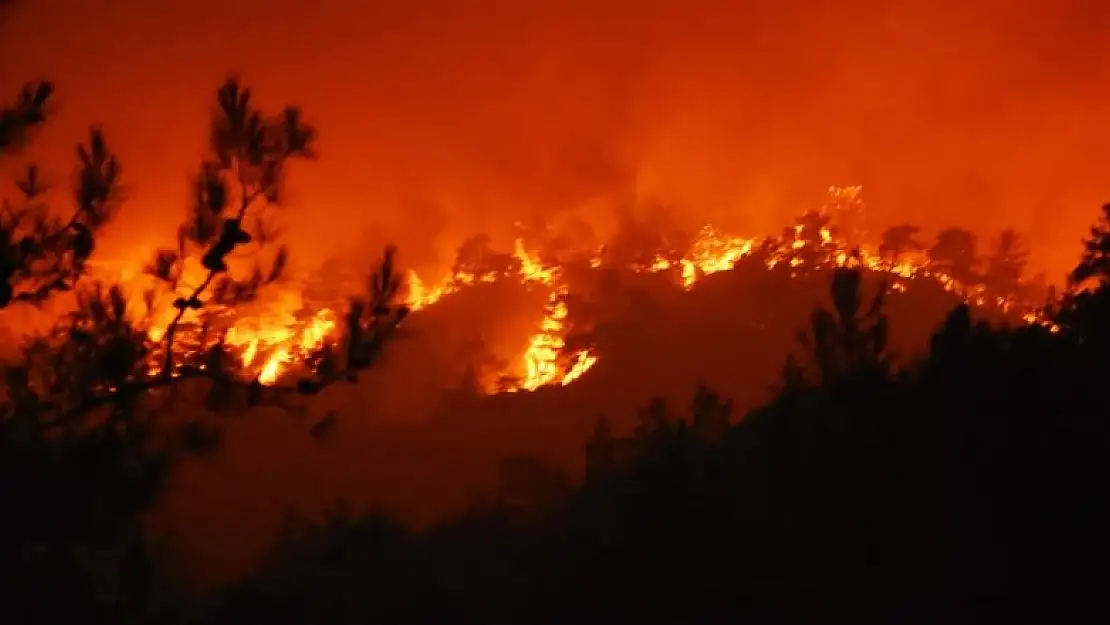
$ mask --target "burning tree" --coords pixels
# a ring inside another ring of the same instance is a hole
[[[789,267],[800,267],[808,271],[815,270],[835,252],[834,230],[831,224],[831,216],[823,211],[808,211],[796,219],[793,226],[784,229],[780,240],[787,244],[786,254]]]
[[[6,277],[3,304],[18,301],[40,302],[56,291],[74,291],[75,309],[58,321],[53,333],[30,342],[23,361],[6,368],[7,383],[0,410],[5,416],[2,427],[15,427],[26,436],[50,438],[58,432],[86,432],[90,416],[105,417],[102,426],[129,432],[146,431],[155,412],[136,408],[151,398],[149,391],[192,376],[210,380],[209,400],[224,397],[232,387],[246,388],[248,402],[258,402],[262,391],[259,377],[247,379],[234,367],[229,322],[237,306],[251,301],[282,276],[288,256],[284,247],[278,247],[267,266],[257,262],[244,275],[231,272],[230,255],[241,246],[267,247],[269,235],[260,217],[267,207],[280,203],[286,164],[294,158],[311,158],[315,131],[304,123],[299,109],[290,106],[274,117],[266,116],[252,105],[250,91],[231,78],[217,92],[218,108],[210,131],[210,153],[194,183],[189,218],[179,231],[176,249],[159,250],[146,270],[175,295],[168,324],[153,315],[157,299],[155,289],[145,292],[146,316],[130,309],[123,287],[82,279],[98,231],[114,214],[122,198],[119,189],[121,167],[98,129],[91,130],[89,144],[78,146],[79,167],[74,193],[77,209],[66,222],[49,214],[41,199],[45,189],[33,165],[18,185],[25,198],[20,204],[6,203],[0,221],[0,264]],[[395,304],[400,282],[394,267],[394,249],[388,249],[365,297],[351,302],[343,349],[328,350],[322,339],[306,347],[303,355],[313,382],[295,389],[307,393],[366,366],[408,310]],[[41,122],[41,112],[50,88],[22,96],[14,112],[4,112],[5,138],[20,136],[13,128]],[[194,282],[190,268],[203,269]]]
[[[519,271],[521,262],[511,254],[495,251],[491,246],[492,240],[488,235],[481,234],[465,239],[457,250],[456,260],[452,268],[452,275],[464,276],[463,280],[470,281],[489,281],[507,275],[512,275]]]
[[[672,211],[661,205],[649,204],[635,208],[621,205],[618,210],[619,230],[604,247],[604,260],[610,264],[649,268],[658,263],[673,264],[680,261],[692,242],[691,237],[680,229],[674,219]],[[641,211],[646,212],[643,216],[636,214]]]
[[[202,163],[194,184],[194,200],[188,220],[179,231],[177,250],[159,250],[148,272],[178,293],[186,274],[187,262],[197,254],[205,276],[198,284],[192,285],[172,303],[177,312],[164,331],[164,363],[160,372],[167,377],[175,373],[175,341],[188,313],[200,314],[207,304],[214,304],[204,312],[219,314],[226,307],[254,299],[261,287],[278,279],[285,268],[287,254],[284,248],[279,249],[270,267],[265,270],[257,263],[246,279],[234,278],[228,264],[230,254],[237,248],[266,237],[261,215],[268,206],[280,204],[284,174],[289,160],[311,157],[316,131],[304,123],[300,109],[290,106],[275,116],[268,116],[254,106],[251,91],[230,77],[217,92],[218,108],[210,129],[210,156]],[[206,326],[212,320],[201,315],[201,324]]]
[[[920,228],[914,225],[904,224],[886,229],[882,234],[879,252],[882,259],[892,265],[899,262],[905,254],[924,251],[926,246],[916,239],[916,235],[920,232]]]
[[[296,359],[303,366],[301,392],[315,392],[323,381],[333,381],[369,365],[385,338],[408,311],[396,304],[402,283],[395,269],[395,250],[389,247],[371,279],[366,297],[350,301],[343,337],[347,343],[339,347],[333,333],[344,321],[328,309],[298,312],[313,317],[298,320],[305,326],[295,339],[282,332],[282,340],[269,344],[236,325],[238,309],[257,300],[267,287],[283,279],[289,253],[285,247],[276,244],[264,218],[268,209],[281,205],[283,184],[290,161],[313,158],[316,130],[304,122],[300,109],[290,105],[275,115],[268,115],[254,106],[251,91],[234,78],[227,80],[217,92],[217,108],[210,129],[210,152],[196,176],[188,219],[178,231],[178,248],[159,250],[146,270],[172,293],[174,313],[162,329],[156,323],[151,335],[159,344],[160,359],[151,365],[159,376],[201,375],[227,382],[229,377],[251,382],[256,396],[261,385],[273,385],[286,364]],[[255,261],[245,271],[231,266],[233,251],[253,247]],[[270,251],[268,264],[261,262],[259,253]],[[346,362],[336,360],[344,353]]]
[[[2,306],[18,301],[39,302],[59,291],[73,291],[76,303],[49,334],[28,341],[20,361],[4,366],[0,403],[0,488],[6,513],[0,523],[0,576],[8,582],[0,592],[0,602],[26,617],[72,623],[77,615],[135,613],[145,610],[153,571],[145,549],[141,515],[157,501],[170,461],[181,452],[206,450],[214,441],[215,430],[192,416],[184,424],[166,421],[165,399],[174,401],[179,383],[190,377],[207,382],[206,408],[224,407],[233,391],[248,406],[263,401],[260,379],[247,380],[232,365],[228,318],[282,275],[288,254],[279,246],[267,264],[256,263],[242,275],[229,266],[233,251],[247,245],[267,247],[270,233],[259,218],[266,208],[279,203],[287,163],[294,158],[310,158],[315,134],[293,106],[270,118],[253,107],[249,91],[230,79],[218,91],[219,108],[211,129],[211,150],[196,179],[188,222],[180,229],[176,249],[159,250],[147,270],[175,295],[167,325],[155,316],[135,313],[122,286],[90,281],[84,274],[97,231],[112,217],[122,198],[118,190],[121,168],[98,129],[92,130],[89,143],[78,147],[79,167],[75,188],[76,212],[66,222],[49,215],[42,201],[44,189],[37,169],[31,166],[18,185],[24,197],[20,203],[5,203],[0,224],[0,267],[5,277]],[[275,390],[309,394],[336,380],[353,380],[355,371],[369,366],[408,310],[396,304],[400,284],[391,247],[370,280],[367,294],[350,302],[345,334],[333,344],[321,341],[303,355],[310,375],[298,387]],[[18,145],[30,128],[41,122],[50,87],[26,91],[16,107],[0,114],[0,148]],[[28,600],[28,593],[56,592],[57,587],[67,588],[66,602]],[[150,289],[144,298],[148,314],[156,310],[156,290]],[[201,277],[194,281],[190,269],[198,267]]]
[[[830,216],[831,221],[842,238],[851,246],[858,246],[867,240],[868,235],[866,211],[862,196],[863,187],[859,185],[852,186],[833,186],[829,188],[828,193],[829,197],[822,211]]]

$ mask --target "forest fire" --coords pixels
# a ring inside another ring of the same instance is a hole
[[[0,104],[0,336],[0,491],[3,495],[0,622],[230,625],[383,622],[767,622],[975,622],[1043,612],[1049,622],[1098,610],[1110,517],[1110,401],[1103,390],[1110,349],[1110,125],[1103,123],[1110,86],[1110,2],[943,2],[512,1],[151,3],[0,0],[7,62]]]
[[[187,311],[178,322],[177,333],[183,334],[173,343],[180,359],[191,359],[218,343],[236,358],[233,368],[267,386],[276,384],[287,371],[310,359],[337,336],[340,319],[333,308],[309,305],[294,283],[272,284],[265,298],[234,311],[231,306],[215,306],[211,314],[203,318],[194,311]],[[128,278],[119,280],[128,296],[127,306],[128,314],[136,326],[145,330],[150,346],[165,345],[168,328],[174,323],[178,311],[172,304],[174,298],[184,297],[205,279],[203,268],[188,263],[176,290],[166,293],[144,273],[131,271]],[[151,349],[147,374],[153,378],[163,373],[161,349]]]
[[[986,272],[979,271],[973,233],[955,227],[941,232],[930,249],[914,240],[915,227],[906,225],[886,230],[877,248],[866,231],[861,186],[829,187],[826,204],[801,216],[777,235],[747,238],[724,235],[708,224],[691,237],[670,224],[640,223],[625,210],[621,227],[599,250],[582,237],[556,234],[549,224],[520,225],[511,252],[493,250],[489,237],[479,235],[462,242],[447,277],[434,283],[409,270],[407,278],[397,271],[394,248],[388,248],[362,289],[324,296],[316,292],[334,277],[296,279],[287,275],[288,249],[276,243],[265,210],[282,202],[281,172],[288,161],[311,159],[316,132],[295,106],[265,117],[253,107],[250,91],[231,78],[217,92],[220,113],[212,120],[211,152],[195,174],[186,220],[178,227],[176,246],[156,250],[151,261],[128,278],[79,281],[92,248],[89,233],[117,209],[119,164],[97,131],[92,132],[88,149],[81,147],[84,191],[74,226],[59,225],[51,241],[74,249],[59,256],[56,279],[7,296],[32,300],[55,290],[78,290],[78,307],[56,329],[56,340],[117,340],[121,352],[109,378],[91,385],[104,396],[186,375],[245,383],[253,387],[294,387],[309,394],[334,381],[357,379],[358,371],[369,366],[402,320],[474,285],[513,281],[546,295],[541,317],[519,353],[499,371],[483,371],[477,385],[487,393],[528,391],[575,382],[601,359],[587,329],[577,327],[572,303],[584,275],[574,269],[663,274],[688,291],[705,276],[745,264],[791,278],[820,269],[848,266],[883,275],[891,290],[904,291],[910,281],[927,278],[970,303],[1006,311],[1019,306],[1030,323],[1041,323],[1034,298],[1021,282],[1027,253],[1014,231],[1005,232]],[[21,215],[34,213],[37,173],[32,167],[24,184],[27,205]],[[29,266],[42,263],[27,245]]]
[[[331,309],[323,309],[299,325],[294,315],[286,312],[278,322],[264,325],[258,324],[237,324],[229,330],[226,339],[228,344],[239,347],[241,351],[240,361],[245,368],[258,370],[258,381],[265,386],[274,384],[288,365],[321,349],[330,335],[336,331],[337,325]]]
[[[827,208],[804,215],[777,237],[745,238],[722,235],[710,225],[700,230],[681,255],[656,253],[653,263],[630,263],[621,270],[673,274],[676,282],[688,291],[704,276],[731,269],[743,259],[756,260],[769,269],[787,269],[792,276],[808,267],[851,266],[888,277],[889,289],[903,292],[912,280],[929,279],[972,304],[1007,311],[1018,305],[1028,309],[1021,317],[1028,323],[1044,323],[1029,303],[998,295],[989,295],[983,286],[969,287],[937,267],[924,254],[908,252],[894,253],[841,237],[832,211]],[[474,285],[514,280],[549,291],[542,319],[523,352],[502,376],[504,382],[492,392],[532,391],[544,386],[567,385],[579,379],[597,363],[601,355],[590,349],[568,349],[566,342],[568,308],[566,297],[574,288],[565,279],[565,268],[528,250],[524,239],[517,238],[508,264],[475,270],[457,264],[453,272],[432,287],[414,271],[407,271],[404,304],[416,313]],[[344,326],[338,308],[309,303],[291,283],[276,283],[268,287],[270,298],[236,314],[225,328],[223,347],[237,358],[236,368],[262,385],[271,386],[293,376],[326,347],[337,345]],[[168,306],[152,315],[148,333],[151,342],[160,343],[175,311]],[[857,201],[859,187],[831,188],[831,199]],[[595,270],[613,266],[603,253],[589,252],[589,266]],[[181,350],[198,349],[187,342],[177,342]],[[201,280],[200,273],[191,280],[182,280],[183,285]],[[189,291],[183,286],[176,295]]]
[[[564,321],[569,312],[563,298],[569,291],[569,287],[560,281],[560,268],[545,265],[526,251],[523,240],[516,239],[513,256],[517,262],[514,278],[526,283],[536,283],[549,288],[550,292],[540,328],[530,339],[526,350],[520,361],[520,373],[510,376],[520,381],[504,388],[504,392],[529,391],[546,385],[569,384],[578,378],[597,362],[597,356],[585,350],[574,353],[570,358],[566,367],[561,366],[565,344],[563,339]],[[477,283],[491,283],[509,276],[504,273],[488,272],[478,275],[463,271],[452,274],[434,289],[428,289],[415,271],[408,273],[409,294],[406,303],[412,310],[419,311],[439,301],[442,297]]]

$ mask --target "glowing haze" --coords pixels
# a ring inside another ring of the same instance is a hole
[[[386,240],[398,243],[403,270],[415,269],[432,290],[463,237],[484,231],[498,237],[498,249],[514,250],[508,229],[519,218],[573,213],[600,224],[613,204],[639,199],[675,205],[690,222],[712,221],[722,232],[750,237],[777,233],[805,209],[821,205],[831,185],[863,185],[875,228],[910,221],[930,230],[964,224],[985,237],[1006,226],[1018,228],[1032,246],[1034,268],[1060,275],[1076,260],[1079,238],[1110,195],[1110,125],[1105,124],[1110,68],[1103,35],[1110,31],[1110,9],[1103,0],[860,0],[853,2],[766,0],[467,0],[257,1],[24,0],[0,19],[0,94],[13,94],[26,79],[49,78],[58,84],[57,114],[28,152],[63,182],[89,124],[100,122],[124,166],[130,199],[98,252],[110,260],[134,261],[170,240],[185,211],[187,186],[205,147],[207,113],[225,73],[238,70],[265,109],[296,102],[320,131],[319,161],[293,170],[286,234],[296,263],[312,268],[340,253],[367,269]],[[729,344],[761,335],[721,332],[699,312],[690,342],[643,330],[627,343],[648,346],[633,354],[602,353],[595,368],[562,393],[499,395],[490,408],[440,409],[431,389],[453,375],[454,356],[436,333],[479,334],[455,318],[492,298],[448,298],[413,317],[415,337],[380,374],[320,398],[328,406],[377,418],[346,420],[344,433],[321,452],[298,425],[278,419],[244,420],[229,427],[229,453],[210,463],[186,464],[166,514],[192,533],[192,546],[219,569],[276,531],[285,502],[324,509],[340,494],[361,503],[382,501],[421,519],[462,504],[505,452],[542,452],[567,464],[578,460],[597,412],[626,417],[652,391],[683,392],[698,374],[717,382],[735,374],[751,388],[766,389],[763,368],[743,367],[751,355]],[[655,373],[643,354],[687,344],[690,354],[672,369]],[[524,318],[519,333],[532,354],[551,348]],[[735,297],[735,282],[693,296],[701,303]],[[428,426],[408,424],[415,405],[433,415]],[[543,359],[525,363],[546,381]],[[548,304],[543,322],[557,321],[558,306]],[[499,354],[520,363],[520,352]]]
[[[650,2],[617,0],[253,1],[25,0],[0,23],[3,52],[0,87],[11,93],[25,80],[47,76],[59,85],[58,115],[31,152],[60,176],[69,172],[71,149],[91,122],[101,123],[124,163],[132,197],[101,252],[121,258],[166,241],[183,212],[186,184],[204,145],[204,125],[214,89],[229,70],[239,70],[264,104],[298,103],[321,130],[321,159],[294,172],[288,237],[302,263],[315,263],[345,248],[392,238],[409,261],[444,268],[460,238],[484,229],[496,235],[530,211],[591,213],[633,196],[680,206],[685,216],[744,233],[771,232],[823,196],[829,184],[864,184],[876,226],[911,220],[931,229],[958,222],[987,235],[1008,224],[1028,235],[1037,265],[1059,275],[1076,258],[1078,239],[1110,192],[1105,182],[1110,128],[1104,122],[1110,64],[1100,37],[1110,26],[1110,10],[1098,0],[1045,2],[1029,0],[869,0],[844,9],[823,1]]]

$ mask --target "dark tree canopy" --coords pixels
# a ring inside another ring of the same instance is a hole
[[[254,265],[245,276],[234,275],[226,260],[235,246],[268,244],[257,211],[279,202],[287,160],[311,157],[315,132],[292,106],[270,118],[252,107],[250,90],[229,79],[217,92],[218,111],[211,127],[211,154],[196,177],[188,221],[179,231],[178,248],[158,251],[147,270],[175,292],[188,254],[199,257],[209,276],[196,290],[174,302],[179,314],[161,341],[152,339],[146,320],[129,314],[124,288],[99,282],[84,274],[97,235],[119,208],[121,167],[98,128],[92,130],[87,144],[78,145],[72,215],[57,218],[43,200],[46,187],[38,168],[31,165],[16,185],[22,198],[4,203],[0,218],[0,308],[17,301],[42,302],[59,291],[72,292],[75,304],[46,335],[31,338],[16,361],[3,363],[0,393],[0,494],[5,512],[0,523],[0,621],[27,623],[162,622],[156,586],[162,572],[144,530],[144,517],[160,499],[169,467],[184,454],[214,450],[219,426],[203,420],[233,405],[242,411],[263,401],[262,387],[227,369],[223,327],[214,329],[212,342],[179,363],[173,343],[188,310],[205,322],[250,299],[283,274],[287,252],[280,246],[268,266]],[[401,286],[392,248],[387,248],[361,296],[350,301],[343,340],[311,356],[300,386],[281,390],[308,395],[369,366],[408,310],[396,303]],[[38,92],[26,91],[15,108],[3,113],[4,147],[18,146],[41,120],[49,88]],[[178,423],[164,416],[180,397],[177,385],[199,378],[207,384],[202,411]],[[308,434],[320,438],[333,421],[330,416],[312,425]],[[168,394],[151,394],[159,387],[170,387]]]
[[[861,373],[884,374],[889,364],[887,356],[887,319],[883,311],[886,286],[882,284],[866,308],[862,310],[861,273],[855,270],[838,268],[834,272],[831,291],[833,304],[832,311],[820,305],[812,312],[810,332],[800,331],[799,338],[814,366],[822,384],[834,384]]]
[[[676,223],[673,210],[669,207],[659,204],[650,203],[645,205],[635,206],[621,206],[618,211],[619,227],[617,234],[607,241],[604,247],[604,256],[608,262],[620,266],[634,266],[649,267],[661,260],[677,262],[690,243],[690,236],[681,230]]]
[[[763,249],[790,243],[790,271],[767,271],[767,256],[752,255],[737,271],[760,271],[760,287],[805,282],[831,287],[798,334],[803,353],[788,355],[773,397],[742,415],[730,400],[699,384],[686,411],[652,398],[625,429],[602,415],[584,446],[585,478],[577,482],[539,458],[513,454],[497,465],[494,491],[463,512],[416,531],[382,515],[339,515],[325,523],[293,529],[246,578],[198,598],[183,584],[171,584],[143,523],[164,492],[170,471],[186,452],[214,451],[218,436],[201,418],[259,405],[263,386],[230,375],[220,330],[193,355],[172,348],[215,323],[282,276],[288,253],[279,245],[267,261],[237,273],[227,260],[243,246],[270,249],[272,233],[258,217],[279,203],[289,160],[312,157],[315,133],[294,106],[272,116],[254,108],[250,90],[230,79],[218,89],[208,154],[198,169],[176,248],[158,251],[148,269],[175,295],[176,318],[160,340],[129,315],[123,288],[82,277],[96,234],[118,209],[120,166],[97,129],[79,148],[72,216],[55,218],[43,203],[42,175],[33,165],[16,184],[22,197],[0,213],[0,266],[7,277],[4,305],[71,291],[77,304],[49,335],[30,342],[21,361],[0,370],[0,623],[160,624],[489,622],[493,623],[1046,622],[1095,621],[1106,581],[1098,574],[1110,554],[1110,429],[1105,384],[1110,368],[1110,203],[1069,280],[1094,289],[1071,291],[1048,315],[1050,323],[997,327],[978,319],[970,303],[955,305],[930,337],[927,354],[895,364],[888,348],[887,284],[865,295],[863,263],[829,266],[832,233],[828,214],[809,212]],[[387,247],[360,294],[347,303],[341,338],[315,353],[298,385],[269,391],[312,395],[373,365],[408,310],[397,302],[403,289],[395,248]],[[980,276],[973,234],[950,227],[927,252],[934,270],[1008,294],[1019,289],[1028,253],[1014,230],[1003,231]],[[685,237],[663,219],[629,224],[610,253],[633,264],[675,259]],[[166,403],[151,402],[151,389],[204,382],[204,401],[183,427],[165,427]],[[462,244],[456,269],[481,275],[514,270],[512,254],[498,254],[481,235]],[[910,225],[884,232],[882,251],[890,262],[920,246]],[[186,256],[200,260],[207,279],[177,298]],[[25,111],[5,118],[15,147],[41,119]],[[331,412],[307,433],[323,439],[335,423]],[[566,326],[585,336],[594,324],[586,313]],[[616,271],[598,279],[598,291],[619,291]],[[642,292],[637,311],[666,322]],[[765,303],[737,297],[731,314]],[[247,391],[239,405],[224,400],[231,391]],[[742,341],[734,347],[745,358],[754,346]]]
[[[44,123],[49,112],[48,108],[54,89],[54,84],[47,82],[29,83],[23,87],[12,105],[0,109],[0,156],[24,145],[30,138],[31,132]]]
[[[281,278],[287,262],[287,249],[278,248],[268,269],[256,264],[247,278],[235,278],[229,271],[228,258],[236,248],[266,239],[267,231],[260,214],[267,206],[280,204],[287,162],[293,159],[312,157],[316,131],[305,123],[300,108],[289,106],[271,117],[254,107],[251,90],[234,78],[228,78],[218,90],[209,134],[210,154],[200,167],[194,182],[192,202],[187,222],[178,230],[178,249],[160,249],[147,269],[149,273],[175,291],[184,271],[184,263],[191,254],[198,253],[208,276],[188,295],[173,302],[178,311],[165,333],[164,376],[175,374],[180,363],[174,363],[176,334],[189,311],[212,312],[217,307],[239,304],[254,299],[261,288]]]
[[[85,274],[87,262],[94,250],[96,234],[114,217],[122,199],[120,184],[121,169],[118,159],[110,151],[100,130],[95,128],[90,131],[89,143],[77,146],[78,167],[73,193],[75,207],[68,219],[59,218],[42,199],[47,190],[38,168],[33,165],[27,167],[25,175],[15,183],[22,198],[16,201],[5,201],[0,211],[0,309],[20,300],[40,304],[56,291],[71,291]]]
[[[925,250],[925,245],[916,239],[916,235],[921,231],[919,227],[908,224],[891,227],[883,231],[879,250],[881,257],[890,262],[897,262],[905,254],[909,252],[920,252]]]
[[[832,242],[836,232],[831,215],[825,211],[808,211],[796,219],[793,225],[783,229],[781,240],[787,242],[795,241],[805,244],[798,247],[792,247],[789,251],[788,265],[797,266],[806,271],[814,270],[826,259],[834,248]]]
[[[958,228],[949,228],[939,232],[935,242],[927,251],[931,267],[948,274],[953,278],[967,285],[974,285],[979,283],[981,279],[978,273],[978,259],[976,249],[977,239],[974,234],[966,230]]]
[[[1014,229],[1005,229],[1000,235],[992,253],[987,259],[987,266],[984,278],[987,285],[994,289],[996,293],[1006,296],[1019,296],[1020,292],[1024,270],[1028,263],[1029,251],[1020,235]]]
[[[1083,240],[1084,249],[1079,262],[1069,276],[1069,285],[1078,286],[1088,281],[1094,280],[1104,284],[1110,276],[1110,202],[1102,207],[1100,218],[1096,224],[1091,227],[1089,236]]]

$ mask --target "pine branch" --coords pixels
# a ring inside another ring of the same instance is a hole
[[[29,83],[24,86],[13,105],[0,110],[0,154],[24,145],[28,139],[30,132],[44,123],[48,115],[47,107],[54,90],[54,84],[44,81],[36,84]]]

